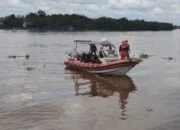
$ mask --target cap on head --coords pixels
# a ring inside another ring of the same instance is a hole
[[[109,41],[105,38],[103,38],[102,37],[101,42],[107,42]]]
[[[128,43],[128,40],[124,40],[124,41],[121,42],[123,43]]]

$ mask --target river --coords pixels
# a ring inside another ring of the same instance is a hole
[[[0,49],[0,130],[90,130],[117,130],[121,129],[126,130],[180,130],[180,79],[180,30],[168,31],[154,31],[108,32],[37,32],[22,30],[0,30],[0,39],[1,37]],[[100,41],[101,38],[106,38],[118,47],[122,40],[128,39],[131,50],[131,56],[136,57],[144,53],[149,55],[149,58],[145,59],[128,73],[127,76],[99,76],[65,69],[64,61],[67,57],[67,53],[71,51],[73,46],[73,41],[77,39]]]

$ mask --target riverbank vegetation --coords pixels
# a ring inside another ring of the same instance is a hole
[[[13,14],[5,17],[0,18],[0,28],[3,29],[10,29],[14,28],[23,29],[32,29],[53,30],[66,30],[75,31],[82,30],[82,31],[86,30],[90,30],[111,31],[123,31],[142,30],[172,30],[176,27],[174,25],[170,23],[154,22],[150,22],[142,20],[130,20],[124,17],[122,18],[117,19],[105,17],[95,18],[89,18],[83,15],[73,14],[71,15],[67,14],[63,15],[61,14],[57,14],[47,15],[44,11],[40,10],[39,11],[34,13],[30,13],[25,16],[17,16]]]

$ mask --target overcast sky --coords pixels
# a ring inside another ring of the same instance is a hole
[[[15,14],[22,15],[26,14],[30,12],[35,12],[39,9],[45,10],[44,11],[48,14],[56,13],[66,14],[66,13],[70,14],[74,13],[78,14],[82,14],[87,16],[91,18],[95,18],[99,17],[104,16],[115,18],[127,17],[129,19],[144,19],[150,21],[155,21],[168,22],[172,23],[176,25],[180,25],[180,0],[0,0],[0,16],[5,16],[13,13]]]

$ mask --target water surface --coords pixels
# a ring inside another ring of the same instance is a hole
[[[6,31],[0,30],[0,36],[1,40],[0,47],[0,124],[0,130],[85,130],[117,130],[121,129],[128,130],[180,130],[180,79],[180,48],[179,39],[180,30],[168,31],[164,31],[150,32],[152,31],[140,32],[41,32],[19,31],[12,30]],[[137,57],[141,52],[152,56],[145,60],[134,68],[125,76],[105,76],[88,74],[66,69],[63,63],[67,57],[66,54],[72,50],[73,44],[72,40],[79,39],[99,41],[104,36],[118,47],[122,40],[128,39],[131,49],[131,56]],[[22,56],[30,55],[29,60]],[[21,56],[14,58],[8,58],[8,56]],[[167,59],[171,57],[174,59]]]

